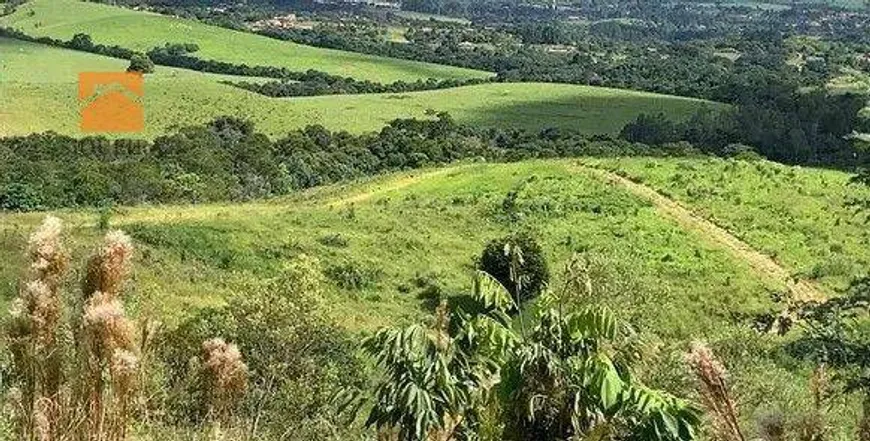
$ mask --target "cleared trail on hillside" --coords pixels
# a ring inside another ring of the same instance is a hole
[[[119,226],[136,223],[148,223],[202,221],[221,219],[230,219],[242,217],[253,217],[286,211],[296,205],[304,205],[308,202],[291,200],[287,201],[273,201],[236,204],[197,205],[177,207],[171,210],[164,206],[159,206],[151,208],[134,209],[127,213],[117,215],[111,223]],[[335,208],[367,201],[374,197],[394,191],[404,189],[422,181],[461,170],[468,165],[457,166],[421,171],[416,171],[406,175],[386,180],[377,180],[364,184],[345,195],[334,197],[327,197],[321,204],[326,207]]]
[[[685,229],[696,232],[708,240],[726,249],[739,259],[748,263],[753,269],[764,277],[782,282],[789,290],[796,301],[823,301],[828,297],[814,283],[804,280],[796,280],[790,271],[768,256],[756,250],[751,246],[716,224],[697,215],[677,202],[644,185],[635,182],[606,170],[578,164],[577,169],[614,184],[622,186],[635,195],[651,202],[660,213],[672,219]]]
[[[433,170],[425,173],[406,176],[383,183],[383,184],[370,189],[328,202],[326,206],[334,208],[345,205],[363,202],[370,199],[374,196],[388,192],[403,189],[421,181],[444,175],[445,174],[462,170],[465,166],[452,166]]]

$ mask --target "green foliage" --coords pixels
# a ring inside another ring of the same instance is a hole
[[[113,213],[113,207],[109,205],[102,207],[98,210],[97,215],[98,216],[96,224],[98,230],[103,231],[108,231],[111,226],[111,220]]]
[[[323,311],[323,282],[317,260],[301,255],[289,263],[278,277],[266,281],[250,283],[239,288],[239,295],[229,300],[225,307],[201,310],[167,335],[161,343],[161,360],[167,364],[166,403],[171,421],[180,424],[201,423],[205,417],[206,408],[195,367],[189,364],[190,355],[198,353],[202,341],[219,336],[238,345],[250,370],[251,387],[237,414],[248,421],[255,421],[251,435],[271,438],[288,437],[287,426],[295,427],[289,439],[322,439],[348,429],[339,425],[332,410],[332,397],[338,389],[359,385],[364,371],[354,356],[351,337],[332,324]]]
[[[319,243],[325,246],[339,248],[345,248],[349,246],[350,240],[338,233],[324,235],[317,239]]]
[[[669,119],[662,113],[655,115],[640,114],[637,119],[625,125],[621,132],[620,136],[625,139],[634,142],[657,145],[677,141],[680,137],[675,123]]]
[[[381,269],[367,267],[355,262],[347,262],[347,263],[332,265],[327,267],[324,272],[326,276],[340,287],[344,289],[358,291],[375,287],[382,274]]]
[[[501,284],[506,287],[513,297],[517,298],[520,302],[537,297],[545,287],[550,277],[549,270],[543,250],[535,238],[527,232],[523,232],[493,240],[488,243],[478,261],[478,269],[490,274]],[[510,254],[512,249],[519,251],[521,255],[514,257]]]
[[[33,187],[24,183],[14,182],[6,185],[0,192],[0,209],[12,211],[35,211],[43,208],[41,194]]]
[[[154,72],[154,63],[147,55],[141,54],[136,54],[131,58],[129,67],[127,69],[128,72],[135,72],[145,74]]]
[[[466,314],[460,311],[449,315],[445,302],[439,307],[431,327],[414,325],[401,329],[383,329],[365,342],[364,347],[386,374],[377,384],[367,423],[383,433],[394,433],[402,440],[448,439],[459,436],[474,437],[489,405],[502,407],[502,439],[570,439],[576,437],[658,440],[693,440],[700,421],[699,410],[684,401],[640,384],[631,374],[632,352],[618,350],[621,326],[607,310],[587,309],[566,313],[561,309],[544,309],[536,315],[537,324],[529,335],[516,334],[511,328],[507,313],[512,306],[511,295],[486,273],[478,273],[471,296],[485,313]]]

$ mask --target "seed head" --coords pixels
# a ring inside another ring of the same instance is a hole
[[[132,389],[135,384],[136,377],[139,367],[139,357],[133,352],[123,349],[115,349],[113,353],[110,365],[110,372],[116,388],[126,391]]]
[[[52,290],[50,286],[41,280],[35,280],[26,284],[21,295],[21,300],[27,315],[31,323],[31,328],[38,344],[46,345],[53,342],[55,331],[60,318],[60,299],[58,293]]]
[[[84,290],[86,297],[98,291],[113,297],[117,296],[120,291],[121,285],[129,270],[130,258],[133,252],[132,240],[124,233],[118,230],[113,230],[106,234],[101,248],[89,261]]]
[[[84,309],[83,326],[89,341],[93,348],[96,355],[104,360],[109,360],[114,354],[117,349],[133,351],[133,333],[131,323],[127,320],[121,302],[110,295],[97,291],[88,301]]]
[[[30,236],[28,243],[28,252],[31,262],[31,268],[38,272],[60,272],[65,266],[65,260],[61,241],[62,223],[60,219],[52,216],[47,216],[43,221],[39,228]]]
[[[724,441],[741,441],[745,440],[740,428],[736,405],[730,394],[726,383],[727,373],[724,367],[715,357],[711,349],[705,344],[701,342],[693,342],[690,351],[685,358],[698,380],[698,389],[703,403],[706,408],[716,435],[720,439]]]
[[[212,400],[212,406],[219,410],[228,408],[243,394],[247,386],[247,379],[248,369],[237,346],[233,344],[226,343],[222,338],[212,338],[202,344],[205,372],[210,384]]]

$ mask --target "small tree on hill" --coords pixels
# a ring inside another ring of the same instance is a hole
[[[522,301],[533,298],[538,296],[548,282],[550,275],[548,266],[542,249],[534,237],[527,233],[517,233],[489,242],[485,248],[478,262],[478,269],[491,275],[509,291],[513,298]]]
[[[147,55],[141,54],[135,54],[131,59],[127,72],[136,72],[144,74],[149,73],[153,73],[155,66],[153,62]]]
[[[430,326],[415,325],[381,330],[365,342],[364,348],[377,362],[384,374],[377,382],[366,423],[378,429],[378,439],[386,441],[446,441],[477,438],[483,426],[494,427],[496,440],[633,439],[652,441],[688,441],[695,438],[695,431],[700,423],[700,413],[692,404],[663,392],[646,387],[631,374],[634,349],[629,342],[630,329],[617,321],[608,310],[596,308],[570,308],[564,299],[582,294],[573,291],[584,282],[566,284],[566,292],[542,296],[542,309],[530,317],[533,321],[529,333],[517,334],[507,313],[517,308],[510,293],[489,274],[478,272],[471,295],[479,314],[468,314],[460,310],[450,311],[444,302],[438,309]],[[349,400],[359,410],[365,402]]]

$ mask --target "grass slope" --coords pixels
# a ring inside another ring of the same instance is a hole
[[[469,290],[472,260],[487,241],[520,227],[537,231],[559,284],[559,266],[576,250],[590,256],[596,296],[588,301],[609,305],[638,328],[646,330],[643,376],[655,385],[688,392],[680,354],[691,339],[709,340],[728,366],[751,436],[755,435],[751,417],[776,409],[792,414],[810,403],[807,367],[781,354],[782,337],[757,334],[749,328],[752,314],[770,308],[769,292],[784,289],[779,281],[760,279],[754,270],[698,231],[686,230],[662,215],[646,200],[565,160],[494,165],[476,164],[385,177],[355,184],[314,189],[283,200],[247,204],[180,207],[143,207],[123,210],[114,216],[111,224],[132,234],[140,250],[129,301],[135,309],[153,312],[170,325],[201,306],[220,304],[248,280],[269,277],[280,271],[283,263],[302,252],[319,258],[325,273],[337,272],[359,277],[360,288],[340,288],[342,277],[332,276],[333,285],[326,301],[335,317],[348,328],[365,333],[377,327],[419,318],[440,295],[452,295]],[[0,215],[0,259],[10,264],[0,267],[0,293],[5,300],[13,296],[28,232],[39,222],[42,214]],[[77,263],[98,240],[94,212],[59,212],[71,227],[69,237]],[[844,186],[845,175],[827,171],[794,169],[794,184],[817,187],[824,178],[833,195]],[[762,162],[760,170],[750,163],[742,177],[748,185],[740,187],[740,197],[749,199],[755,190],[748,183],[765,180],[776,166]],[[829,423],[844,435],[852,432],[856,407],[837,404]],[[699,174],[718,175],[717,162],[686,160],[649,161],[662,167],[697,166]],[[503,215],[503,198],[524,181],[516,201],[522,221],[512,225]],[[808,193],[800,204],[829,204],[832,210],[845,211],[824,194]],[[816,219],[819,232],[827,230],[826,220]],[[827,244],[811,242],[807,246],[824,248]],[[858,252],[845,247],[844,255]]]
[[[158,136],[173,126],[205,122],[218,115],[229,114],[254,119],[260,129],[274,136],[281,136],[290,130],[312,124],[321,124],[331,129],[358,132],[376,130],[395,118],[425,117],[427,110],[448,111],[459,121],[479,125],[536,129],[551,127],[581,130],[591,133],[614,133],[640,113],[665,113],[675,118],[687,117],[702,106],[713,105],[702,101],[663,95],[572,85],[528,83],[518,84],[491,84],[417,93],[313,97],[280,99],[270,98],[219,83],[224,76],[158,66],[156,73],[146,75],[146,128],[145,137]],[[4,108],[0,110],[0,136],[51,130],[77,136],[79,113],[76,84],[79,72],[125,70],[127,62],[96,55],[0,38],[0,94],[4,99]]]
[[[655,189],[727,229],[754,247],[792,269],[796,275],[817,282],[832,294],[845,288],[853,277],[867,274],[870,263],[870,230],[867,217],[848,207],[849,200],[870,197],[867,187],[850,184],[848,174],[836,171],[792,167],[766,162],[754,163],[721,159],[692,159],[663,161],[645,158],[624,158],[626,159],[593,161],[595,165],[612,170]]]
[[[21,6],[10,16],[0,17],[0,26],[16,27],[31,35],[52,37],[67,40],[77,33],[88,33],[97,43],[118,45],[142,51],[168,43],[197,43],[200,47],[197,57],[253,65],[284,66],[294,70],[316,69],[334,74],[381,82],[435,78],[468,78],[490,76],[485,72],[447,66],[381,57],[328,49],[316,48],[207,25],[190,20],[75,0],[33,0]]]

